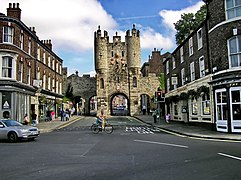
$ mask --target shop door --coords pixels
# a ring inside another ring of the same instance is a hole
[[[226,132],[228,132],[228,117],[227,98],[227,94],[226,89],[219,89],[215,91],[216,111],[216,125],[217,131]]]
[[[241,87],[231,87],[230,90],[230,106],[231,122],[231,128],[232,132],[241,132]]]

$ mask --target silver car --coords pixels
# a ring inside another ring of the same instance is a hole
[[[14,120],[0,120],[0,139],[9,140],[9,142],[16,142],[21,139],[28,139],[33,140],[37,137],[39,136],[40,132],[38,129],[38,128],[25,125],[23,125],[20,123]]]

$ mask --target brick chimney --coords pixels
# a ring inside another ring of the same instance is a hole
[[[52,45],[51,40],[44,40],[42,41],[52,52]]]
[[[19,3],[9,3],[9,8],[7,8],[7,16],[10,17],[15,18],[19,20],[21,20],[21,9],[19,7]]]

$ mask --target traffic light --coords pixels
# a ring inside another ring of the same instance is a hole
[[[155,93],[156,101],[159,102],[164,102],[165,100],[163,96],[162,95],[162,91],[156,91]]]

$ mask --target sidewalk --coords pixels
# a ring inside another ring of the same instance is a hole
[[[47,121],[49,122],[41,121],[38,125],[37,123],[37,127],[40,131],[40,133],[45,133],[53,131],[55,129],[61,128],[63,126],[74,122],[75,121],[76,121],[81,118],[83,117],[79,116],[73,115],[75,116],[71,116],[69,121],[61,121],[60,117],[57,118],[53,121]]]
[[[140,120],[146,123],[151,125],[162,129],[165,130],[171,131],[171,132],[186,136],[200,138],[214,139],[225,140],[241,141],[241,134],[232,134],[214,131],[210,129],[203,127],[202,127],[195,125],[189,125],[182,122],[170,121],[170,123],[167,123],[163,120],[161,120],[161,122],[154,123],[153,117],[150,115],[137,115],[133,117],[135,117]]]

